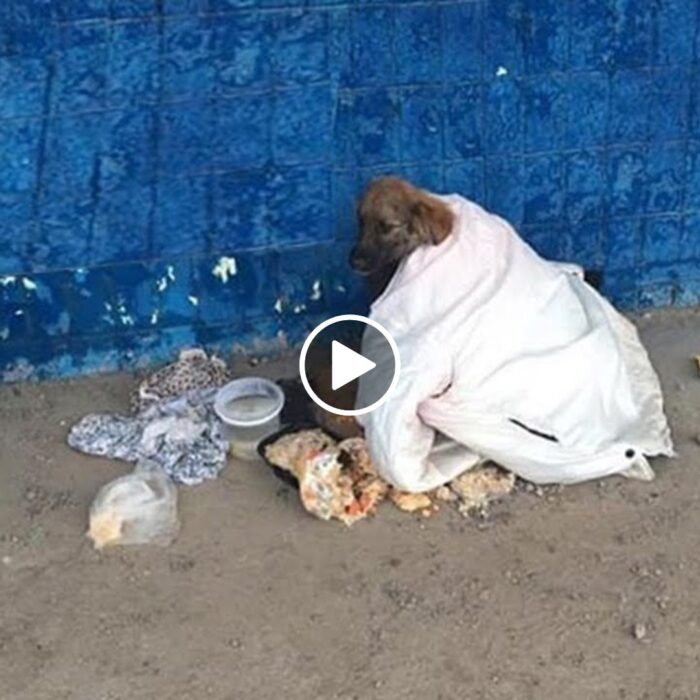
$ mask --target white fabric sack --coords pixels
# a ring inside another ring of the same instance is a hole
[[[385,404],[359,419],[365,428],[370,451],[383,477],[400,489],[417,492],[440,486],[486,458],[535,483],[572,483],[618,473],[650,479],[654,477],[645,456],[674,455],[659,382],[633,325],[583,280],[578,267],[548,262],[538,256],[505,221],[459,196],[440,197],[456,215],[453,233],[439,245],[417,249],[400,266],[383,295],[372,305],[370,317],[383,325],[395,338],[401,358],[401,376]],[[372,381],[371,372],[360,380],[360,399]],[[451,439],[434,449],[436,430]]]

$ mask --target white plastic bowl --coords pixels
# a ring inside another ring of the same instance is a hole
[[[234,380],[220,389],[215,398],[214,409],[222,423],[223,436],[231,443],[231,451],[235,456],[245,459],[258,459],[257,446],[261,440],[279,429],[281,412],[285,401],[284,393],[277,384],[264,378],[254,377],[247,377]]]

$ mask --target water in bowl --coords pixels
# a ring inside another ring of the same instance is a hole
[[[261,395],[251,395],[249,396],[242,396],[234,398],[224,404],[225,413],[233,420],[251,422],[265,419],[274,410],[277,405],[277,400],[273,397]]]

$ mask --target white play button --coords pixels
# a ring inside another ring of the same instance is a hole
[[[302,383],[310,398],[319,406],[327,411],[344,416],[358,416],[373,410],[384,402],[398,380],[400,368],[400,360],[397,345],[384,327],[373,319],[353,314],[347,314],[328,319],[317,326],[308,336],[303,344],[299,359],[299,372]]]
[[[338,341],[332,340],[332,354],[331,358],[332,366],[332,388],[334,391],[372,370],[377,364],[362,355],[352,350]]]

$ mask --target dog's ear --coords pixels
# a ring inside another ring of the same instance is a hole
[[[424,243],[437,245],[446,239],[453,227],[454,217],[448,207],[441,202],[425,197],[414,203],[412,207],[411,218],[411,227]]]

